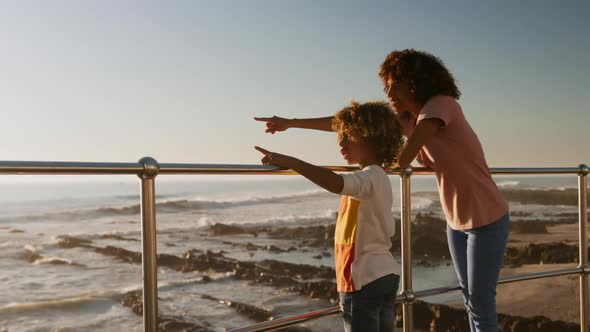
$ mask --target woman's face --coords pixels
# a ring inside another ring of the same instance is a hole
[[[421,106],[416,100],[414,95],[414,91],[412,90],[407,82],[393,80],[393,78],[389,78],[385,83],[384,91],[388,97],[389,100],[396,113],[401,114],[409,112],[417,116],[421,110]]]

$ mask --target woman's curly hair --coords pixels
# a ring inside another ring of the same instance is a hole
[[[412,49],[407,49],[399,51],[394,51],[387,55],[380,68],[379,75],[385,85],[390,77],[395,81],[408,83],[410,88],[414,90],[416,101],[423,105],[432,97],[438,95],[444,95],[459,99],[461,94],[457,87],[453,76],[444,65],[441,59],[429,53]]]
[[[345,107],[335,114],[332,124],[333,130],[337,132],[339,137],[346,137],[353,141],[366,140],[376,153],[377,159],[383,167],[387,168],[391,166],[395,159],[403,142],[399,123],[395,114],[387,102],[374,101],[361,104],[352,100],[350,105]]]

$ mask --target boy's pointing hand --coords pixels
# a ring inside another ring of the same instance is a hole
[[[257,146],[255,146],[255,149],[262,153],[265,156],[261,159],[262,165],[272,165],[285,168],[289,168],[289,162],[292,158],[292,157],[272,152]]]

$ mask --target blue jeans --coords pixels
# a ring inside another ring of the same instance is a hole
[[[389,332],[394,330],[395,320],[394,306],[400,279],[398,275],[391,274],[375,280],[365,285],[359,290],[354,292],[340,293],[340,305],[343,313],[344,329],[347,332]]]
[[[470,328],[472,332],[478,331],[487,332],[498,331],[498,322],[496,308],[496,288],[502,263],[509,232],[509,215],[508,213],[492,224],[468,230],[454,230],[447,226],[447,236],[450,251],[469,316]]]

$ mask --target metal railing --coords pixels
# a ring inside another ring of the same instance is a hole
[[[44,162],[26,161],[0,161],[0,174],[134,174],[140,178],[141,186],[142,263],[143,277],[143,323],[145,332],[157,332],[157,270],[155,180],[159,174],[280,174],[298,174],[290,170],[284,170],[271,166],[248,165],[192,164],[159,164],[152,158],[146,157],[135,163]],[[580,331],[588,332],[590,322],[588,288],[588,276],[590,269],[588,262],[587,224],[588,220],[587,178],[590,168],[584,164],[578,167],[560,168],[489,168],[492,174],[578,174],[579,242],[579,265],[575,268],[554,270],[500,278],[499,284],[551,277],[578,274],[580,291]],[[415,299],[460,290],[459,286],[440,287],[414,292],[412,288],[411,233],[411,176],[416,175],[432,175],[434,171],[424,168],[390,169],[388,173],[400,176],[401,188],[401,232],[402,272],[401,291],[395,302],[403,304],[403,332],[413,331],[413,318],[412,303]],[[232,332],[270,331],[330,315],[339,314],[339,306],[335,306],[294,316],[282,318],[242,328],[232,330]],[[355,171],[356,167],[327,166],[330,170],[342,172]]]

